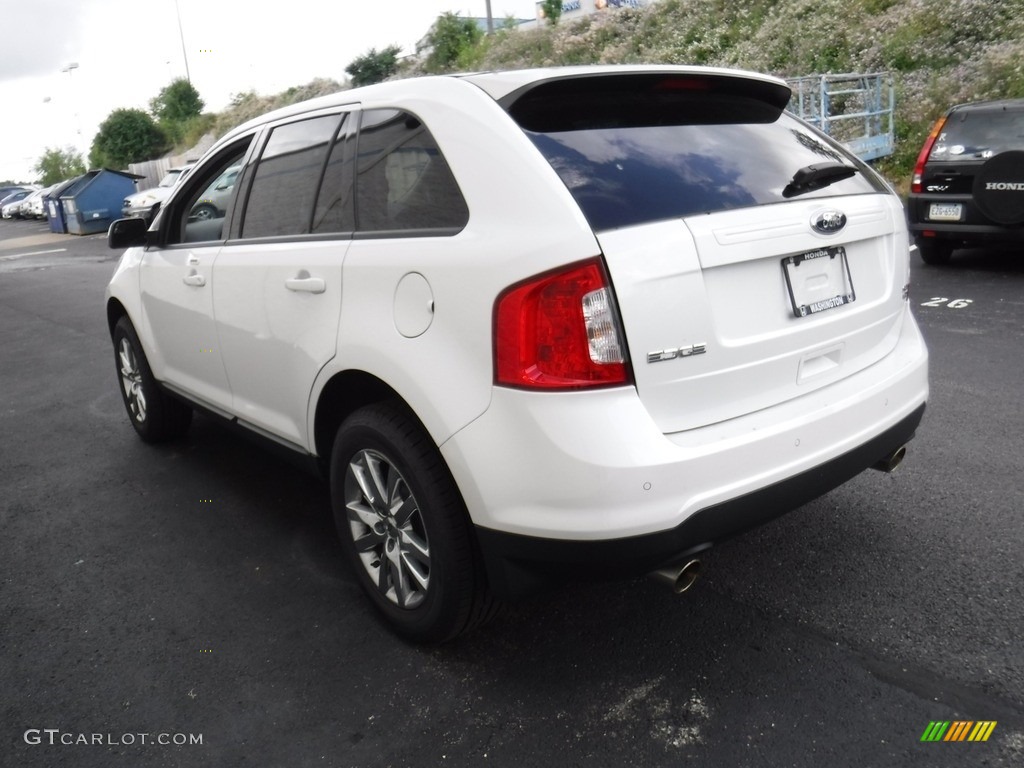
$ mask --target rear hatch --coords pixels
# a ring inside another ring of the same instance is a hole
[[[907,276],[907,239],[900,202],[871,170],[827,138],[784,112],[789,89],[779,81],[719,73],[704,74],[659,72],[550,81],[515,96],[506,107],[553,166],[579,204],[597,236],[611,276],[639,395],[663,433],[681,431],[738,417],[799,396],[862,370],[892,351],[899,335]]]

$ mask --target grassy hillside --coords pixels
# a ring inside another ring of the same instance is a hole
[[[233,128],[270,111],[299,102],[340,91],[348,87],[334,80],[318,78],[303,86],[292,87],[281,93],[271,96],[263,96],[251,91],[234,95],[230,106],[222,112],[215,115],[213,129],[216,136],[221,136]]]
[[[905,184],[929,125],[952,104],[991,98],[1024,97],[1024,0],[659,0],[642,9],[608,10],[577,21],[530,30],[504,29],[464,51],[457,66],[463,70],[506,69],[540,66],[609,63],[671,63],[737,67],[788,77],[814,74],[888,71],[894,73],[897,96],[897,153],[877,164],[896,184]],[[271,109],[345,87],[335,81],[319,80],[269,98],[250,93],[238,95],[233,106],[216,117],[216,134]],[[399,76],[427,75],[426,61],[407,63]]]
[[[475,69],[602,63],[673,63],[738,67],[789,77],[812,74],[892,71],[897,89],[897,154],[879,164],[894,181],[908,175],[930,123],[953,103],[991,98],[1024,97],[1024,0],[661,0],[639,10],[626,9],[602,12],[576,22],[533,30],[502,31],[481,43],[459,62]]]

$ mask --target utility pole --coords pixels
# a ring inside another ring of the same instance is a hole
[[[493,18],[492,13],[491,4],[491,0],[486,0],[487,31],[488,35],[493,34],[494,30]]]

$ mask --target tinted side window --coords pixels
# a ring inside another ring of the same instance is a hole
[[[355,120],[349,117],[343,126],[337,142],[333,146],[328,160],[313,216],[312,233],[351,233],[355,228],[355,214],[353,192],[353,166],[355,150]]]
[[[160,228],[167,233],[168,244],[225,240],[227,234],[224,230],[225,217],[233,208],[236,188],[235,184],[225,184],[226,179],[241,166],[253,137],[249,136],[223,151],[211,162],[206,163],[195,171],[190,171],[181,182],[183,188],[165,214],[171,218],[166,228]]]
[[[323,170],[328,148],[337,131],[341,117],[337,114],[281,125],[273,130],[260,158],[249,195],[242,227],[242,237],[253,238],[309,233],[313,211],[313,203]]]
[[[446,161],[431,134],[419,119],[408,113],[395,110],[369,110],[363,113],[358,143],[356,194],[358,230],[363,232],[423,229],[461,229],[468,222],[468,208]]]

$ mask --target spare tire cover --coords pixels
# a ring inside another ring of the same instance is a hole
[[[1024,151],[1007,151],[991,158],[981,167],[974,180],[972,191],[977,207],[986,217],[998,224],[1011,225],[1024,223]]]

